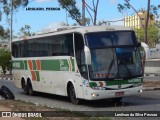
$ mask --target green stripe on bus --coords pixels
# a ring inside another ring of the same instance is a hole
[[[97,87],[97,83],[95,82],[89,82],[89,86],[92,87]]]
[[[117,85],[127,84],[140,83],[142,82],[142,79],[136,78],[135,79],[123,80],[116,80],[110,81],[106,81],[106,86]]]
[[[132,84],[127,82],[129,81],[127,80],[112,80],[114,81],[109,81],[105,82],[106,84],[106,86],[116,85],[125,84]]]
[[[36,74],[36,78],[39,83],[40,79],[39,71],[35,71]]]
[[[12,61],[12,68],[15,69],[23,70],[24,68],[24,62],[22,61]]]
[[[60,71],[60,65],[59,60],[41,60],[41,70],[49,70],[56,71]]]
[[[28,67],[26,59],[24,62],[24,70],[28,70]]]
[[[72,71],[75,71],[74,60],[75,59],[71,59],[72,69]]]
[[[136,79],[122,80],[115,80],[109,81],[105,81],[105,86],[119,85],[130,84],[139,83],[143,82],[142,79],[138,78],[134,78]],[[91,87],[97,87],[98,86],[98,82],[90,82],[89,85]]]
[[[41,60],[41,70],[56,71],[69,71],[69,67],[70,67],[68,63],[68,59],[59,59],[57,60]],[[25,61],[12,61],[12,65],[13,69],[26,70],[30,69],[28,67],[28,65],[27,60],[23,60]],[[34,60],[32,60],[33,70],[37,70],[37,68],[36,61]],[[72,71],[75,71],[74,59],[71,59],[72,69]]]
[[[32,60],[33,70],[37,70],[36,61],[34,60]]]

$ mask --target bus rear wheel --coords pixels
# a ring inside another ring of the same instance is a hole
[[[27,84],[28,90],[28,94],[32,96],[34,95],[34,93],[31,82],[28,82]]]
[[[72,103],[77,105],[80,104],[80,99],[76,98],[76,95],[75,90],[73,85],[71,84],[69,87],[69,98]]]
[[[22,89],[24,94],[27,95],[29,94],[28,88],[26,84],[25,85],[25,81],[22,81]]]

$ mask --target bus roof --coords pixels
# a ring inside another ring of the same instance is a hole
[[[13,39],[13,42],[17,41],[26,40],[37,38],[45,37],[55,35],[64,34],[78,32],[83,34],[92,32],[96,32],[111,31],[127,31],[132,29],[130,28],[129,28],[121,26],[86,26],[88,27],[84,26],[82,27],[68,27],[60,28],[54,31],[44,33],[33,35],[35,36],[25,36],[18,38]]]

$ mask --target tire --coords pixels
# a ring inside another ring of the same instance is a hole
[[[8,99],[13,100],[15,97],[13,93],[12,93],[10,89],[5,86],[2,86],[0,90],[0,96],[1,94],[3,98],[4,97],[6,99]]]
[[[71,84],[69,87],[69,98],[71,102],[72,103],[77,105],[80,104],[80,99],[76,98],[76,95],[75,90],[73,85]]]
[[[29,82],[27,83],[28,89],[28,94],[32,96],[34,95],[34,93],[31,82]]]
[[[122,99],[122,97],[117,97],[119,98],[114,98],[112,99],[114,103],[120,103]]]
[[[24,81],[22,84],[22,89],[24,94],[27,95],[29,94],[29,89],[27,85],[26,85]]]

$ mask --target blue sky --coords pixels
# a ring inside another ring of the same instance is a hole
[[[19,31],[22,26],[26,25],[30,25],[31,26],[31,30],[32,32],[36,32],[40,31],[49,27],[54,27],[57,23],[64,22],[66,23],[66,11],[63,9],[62,9],[55,11],[52,10],[48,11],[43,10],[41,11],[26,10],[26,8],[20,8],[18,12],[14,11],[13,18],[13,28],[15,36]],[[119,13],[117,9],[117,4],[119,3],[123,3],[124,0],[100,0],[98,8],[98,13],[97,20],[116,20],[123,19],[127,14],[130,15],[135,13],[131,10],[124,14]],[[58,0],[31,0],[31,1],[27,7],[27,8],[32,7],[36,8],[37,7],[41,7],[45,9],[48,7],[54,7],[58,8],[60,7],[58,2],[56,1]],[[146,8],[147,6],[147,0],[131,0],[131,4],[137,9]],[[7,27],[8,25],[4,16],[3,19],[0,23],[1,24]],[[155,4],[154,5],[160,4],[160,0],[151,0],[151,4]],[[69,17],[68,18],[68,23],[71,25],[76,22]],[[81,0],[75,0],[77,1],[77,5],[81,12]],[[86,0],[89,5],[92,5],[91,0]],[[122,25],[123,25],[123,22],[120,22],[115,24]]]

